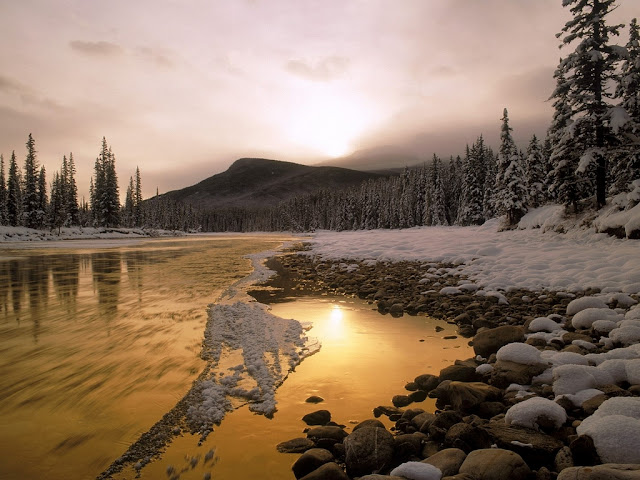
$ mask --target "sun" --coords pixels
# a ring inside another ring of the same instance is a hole
[[[311,88],[299,97],[285,128],[289,140],[299,145],[318,152],[325,156],[332,158],[342,157],[352,152],[355,146],[354,142],[370,125],[370,116],[361,101],[353,97],[324,88]]]

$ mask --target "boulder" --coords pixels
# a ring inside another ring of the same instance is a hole
[[[347,434],[341,427],[333,426],[321,426],[310,429],[307,433],[307,437],[314,442],[315,446],[329,449],[336,443],[342,443]]]
[[[487,424],[479,427],[487,432],[495,444],[500,448],[513,451],[523,458],[533,469],[542,466],[552,467],[556,454],[564,445],[561,441],[551,436],[532,429],[514,425],[507,425],[502,421],[492,421]]]
[[[491,439],[486,431],[476,426],[474,426],[464,422],[461,422],[454,425],[447,430],[444,443],[450,447],[454,447],[468,453],[473,450],[486,448],[490,448],[492,444]]]
[[[488,449],[475,450],[468,455],[461,466],[459,472],[462,474],[470,474],[477,480],[525,480],[531,474],[531,470],[519,455],[511,451],[498,448],[492,448]]]
[[[454,409],[466,412],[471,412],[483,402],[498,400],[502,398],[502,390],[482,382],[467,382],[445,381],[440,384],[436,389],[430,392],[429,396],[437,398],[437,406],[440,408],[450,404]]]
[[[520,326],[505,325],[494,328],[479,331],[475,336],[473,340],[473,347],[476,354],[486,358],[493,353],[495,353],[504,345],[514,342],[522,342],[525,340],[524,335],[525,334],[524,327]]]
[[[586,435],[580,435],[571,442],[569,446],[575,466],[593,466],[601,463],[599,456],[592,438]]]
[[[402,434],[394,437],[394,442],[395,444],[394,449],[395,463],[401,463],[413,459],[421,457],[422,445],[423,440],[427,438],[424,434],[417,432],[410,434]]]
[[[331,413],[327,410],[317,410],[317,411],[304,415],[302,419],[307,425],[317,426],[318,425],[323,426],[328,424],[331,420]]]
[[[385,429],[374,427],[362,427],[350,434],[344,441],[346,455],[345,462],[349,476],[356,477],[374,473],[378,473],[391,464],[394,454],[394,448],[395,444],[393,435]]]
[[[554,464],[554,469],[556,472],[560,472],[565,469],[574,466],[572,454],[570,448],[564,445],[557,453],[555,457]]]
[[[603,464],[590,467],[570,467],[563,470],[558,475],[557,480],[640,480],[640,465],[636,464]]]
[[[292,471],[297,479],[301,478],[317,469],[323,465],[334,460],[333,454],[329,451],[325,449],[316,448],[312,448],[301,455],[292,466]]]
[[[281,453],[303,453],[315,446],[314,442],[308,438],[296,438],[291,440],[279,443],[276,447],[277,451]]]
[[[417,385],[418,389],[424,391],[429,392],[437,387],[440,382],[439,377],[431,374],[423,374],[418,376],[414,379],[414,383]]]
[[[412,418],[411,423],[419,432],[427,433],[429,427],[431,423],[435,419],[436,415],[428,412],[424,412],[417,415]]]
[[[353,427],[352,431],[356,431],[361,428],[365,427],[369,427],[386,428],[384,424],[380,421],[376,419],[368,419],[359,423]]]
[[[410,405],[412,402],[408,395],[396,395],[392,397],[392,402],[395,407],[404,407]]]
[[[301,478],[300,480],[349,480],[349,478],[339,465],[333,462],[329,462],[321,466],[317,469]]]
[[[322,397],[318,396],[310,396],[304,401],[307,403],[314,403],[314,404],[323,402],[324,400]]]
[[[467,455],[465,452],[457,448],[447,448],[423,460],[422,463],[428,463],[436,467],[441,470],[443,477],[455,475],[459,472],[460,467],[464,461]]]
[[[443,440],[448,430],[455,424],[462,422],[462,416],[457,411],[447,410],[448,411],[443,411],[437,414],[434,419],[430,424],[428,429],[428,433],[432,438],[434,440]]]
[[[447,367],[441,370],[439,377],[440,382],[447,380],[467,382],[473,381],[477,379],[475,368],[470,366],[454,364]]]
[[[494,369],[491,373],[490,383],[499,388],[505,388],[512,384],[527,385],[531,384],[532,378],[539,375],[547,369],[549,365],[543,364],[529,365],[502,360],[498,360],[494,365]]]

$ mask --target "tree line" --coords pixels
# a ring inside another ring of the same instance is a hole
[[[133,226],[183,230],[222,231],[268,231],[330,229],[335,230],[391,228],[438,225],[477,225],[497,215],[504,215],[508,225],[514,225],[530,209],[552,202],[564,205],[568,212],[576,213],[586,206],[603,207],[607,196],[627,191],[632,181],[640,178],[640,34],[636,18],[630,22],[628,41],[625,46],[613,44],[611,38],[619,35],[623,25],[608,25],[608,15],[616,8],[615,0],[563,0],[563,5],[570,8],[573,17],[557,35],[563,48],[575,43],[575,49],[560,60],[554,75],[556,86],[552,94],[554,113],[545,138],[541,141],[534,134],[525,150],[516,148],[507,109],[503,111],[500,128],[500,144],[497,153],[486,145],[482,135],[460,156],[444,160],[435,155],[421,166],[406,169],[399,175],[365,182],[360,186],[340,191],[324,190],[290,199],[274,207],[206,209],[159,196],[143,201],[140,189],[140,172],[130,179],[124,206],[120,206],[114,156],[104,137],[91,182],[89,203],[78,204],[73,157],[64,157],[60,172],[55,174],[48,201],[44,168],[38,169],[32,136],[27,142],[27,154],[22,178],[12,153],[7,183],[4,172],[4,161],[0,155],[0,223],[38,228],[70,225]]]

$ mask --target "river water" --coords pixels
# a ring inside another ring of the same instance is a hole
[[[0,249],[0,479],[33,478],[64,479],[95,478],[182,398],[205,365],[199,356],[208,307],[225,289],[250,274],[251,266],[245,255],[279,247],[287,236],[244,236],[159,240],[102,246],[86,241],[74,248]],[[278,410],[272,420],[251,413],[246,406],[229,414],[202,445],[198,437],[185,434],[175,438],[161,458],[142,469],[141,478],[168,478],[167,472],[179,472],[181,479],[201,479],[209,472],[215,479],[293,478],[290,468],[296,456],[280,454],[274,449],[278,443],[303,434],[302,415],[319,408],[331,410],[334,420],[347,426],[370,417],[373,406],[390,404],[391,396],[402,393],[404,384],[420,373],[436,373],[457,358],[467,358],[471,352],[465,339],[444,340],[445,336],[455,334],[453,326],[425,317],[404,317],[396,319],[379,314],[363,301],[340,297],[318,296],[289,299],[271,306],[274,315],[313,323],[310,333],[323,343],[320,352],[304,360],[277,391]],[[326,400],[318,406],[304,402],[311,395],[320,395]],[[133,479],[137,472],[129,467],[114,478]],[[433,409],[429,399],[418,407]],[[212,461],[204,462],[209,452],[215,452]],[[436,334],[435,325],[446,329]]]

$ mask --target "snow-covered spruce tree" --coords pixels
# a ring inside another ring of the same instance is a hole
[[[615,0],[563,0],[563,6],[569,6],[573,17],[556,37],[562,37],[562,46],[570,44],[577,40],[577,48],[563,60],[560,67],[565,74],[569,89],[567,99],[573,111],[574,119],[572,134],[576,141],[575,146],[580,149],[580,162],[578,168],[581,172],[586,172],[591,163],[595,163],[595,187],[596,201],[599,207],[605,206],[606,198],[607,158],[611,135],[610,123],[611,117],[611,105],[606,101],[613,96],[608,89],[608,84],[615,79],[617,63],[624,54],[624,49],[615,45],[610,45],[610,36],[617,36],[622,25],[609,26],[606,22],[608,14],[614,9]]]
[[[63,185],[64,195],[65,210],[67,217],[65,220],[65,225],[79,225],[80,221],[79,216],[79,210],[76,179],[75,181],[76,170],[72,152],[71,152],[65,166],[66,157],[63,157],[63,168],[61,176],[61,181]]]
[[[135,176],[135,186],[133,199],[134,201],[134,224],[136,227],[140,227],[144,224],[143,207],[143,200],[141,182],[141,176],[140,171],[137,165]]]
[[[41,228],[40,217],[38,213],[39,205],[38,183],[39,171],[35,147],[35,142],[31,133],[26,143],[27,151],[24,167],[24,180],[22,200],[23,204],[24,225],[29,228]]]
[[[62,176],[57,172],[55,172],[52,183],[51,190],[51,198],[49,208],[49,222],[52,229],[57,229],[59,233],[61,228],[67,221],[68,215],[66,209],[64,186],[64,181]]]
[[[117,179],[115,168],[115,157],[107,144],[105,136],[102,140],[101,151],[95,162],[95,178],[93,182],[92,207],[94,222],[96,226],[115,227],[119,225],[119,212],[120,208]]]
[[[551,161],[551,155],[553,150],[551,140],[548,132],[547,132],[542,148],[542,159],[544,166],[544,170],[543,193],[545,201],[553,202],[557,201],[551,191],[551,187],[553,176],[553,165]]]
[[[585,190],[582,186],[584,182],[584,175],[577,172],[579,153],[574,146],[575,140],[572,133],[573,118],[573,112],[569,102],[569,85],[565,78],[561,61],[559,67],[554,74],[556,81],[556,87],[551,97],[555,99],[553,104],[554,112],[547,136],[551,148],[550,163],[553,169],[550,174],[549,191],[550,198],[568,208],[572,207],[574,214],[579,210],[579,202],[583,197]]]
[[[125,200],[124,204],[121,218],[124,226],[129,227],[133,226],[134,220],[134,188],[133,177],[130,177],[129,184],[126,191]]]
[[[447,217],[449,224],[453,224],[457,218],[462,192],[462,175],[463,171],[462,160],[458,155],[455,160],[452,155],[450,160],[445,181],[443,185],[447,211]]]
[[[48,196],[47,192],[46,171],[44,166],[42,166],[39,173],[38,178],[38,208],[36,212],[36,216],[38,228],[44,228],[47,222],[48,208]]]
[[[506,107],[503,112],[501,131],[501,142],[497,166],[496,183],[497,187],[496,196],[496,209],[498,214],[505,215],[509,226],[515,225],[526,212],[528,200],[524,167],[514,141],[511,135],[512,128],[510,126]]]
[[[431,205],[431,225],[436,226],[440,226],[447,225],[446,210],[444,192],[441,175],[441,161],[434,153],[431,168],[431,188],[432,192]]]
[[[487,147],[485,155],[485,176],[483,196],[482,206],[482,210],[485,220],[495,217],[496,213],[495,197],[496,195],[496,179],[497,171],[496,159],[492,149],[488,148]]]
[[[0,225],[8,225],[8,193],[5,174],[5,170],[4,157],[0,153]]]
[[[618,116],[621,116],[622,125],[614,124],[614,133],[618,134],[620,145],[613,157],[611,171],[612,186],[610,193],[617,193],[627,191],[632,181],[640,177],[640,33],[637,21],[634,17],[629,26],[629,39],[626,46],[627,56],[622,64],[615,95],[620,101],[622,111],[618,110]]]
[[[13,151],[10,162],[7,184],[7,192],[8,196],[7,200],[8,224],[12,226],[18,226],[22,225],[22,181],[20,171],[16,160],[15,151]]]
[[[456,223],[463,226],[472,225],[480,225],[484,223],[483,208],[483,200],[484,194],[483,189],[484,185],[479,182],[479,173],[477,164],[478,158],[472,154],[470,149],[467,145],[465,157],[463,163],[463,170],[462,195],[460,207]],[[484,182],[484,174],[482,179]],[[478,140],[481,141],[482,137]]]
[[[542,148],[535,134],[533,135],[528,146],[526,156],[526,169],[527,185],[529,196],[529,206],[536,208],[542,205],[546,199],[544,192],[544,185],[546,173],[546,166],[543,157]]]

